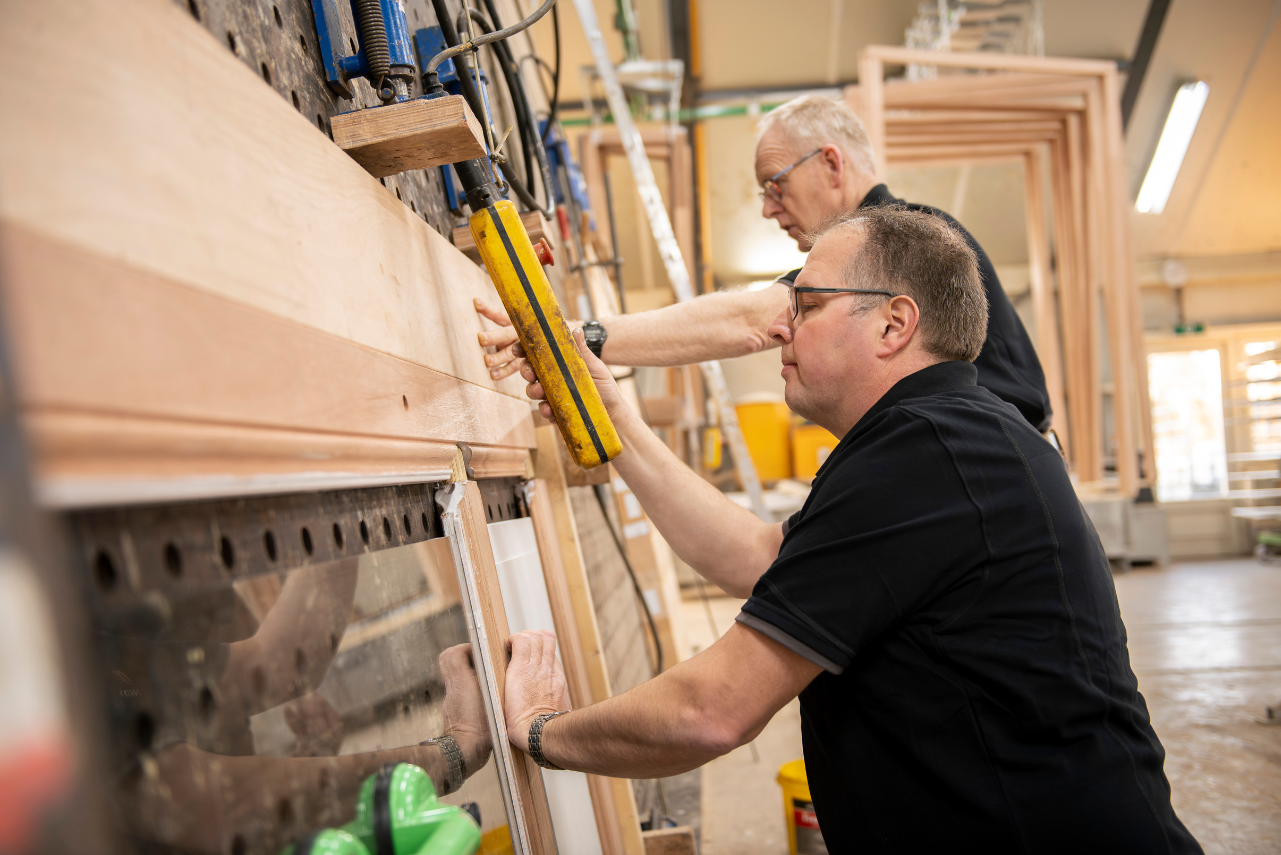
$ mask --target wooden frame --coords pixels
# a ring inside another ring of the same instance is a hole
[[[533,520],[558,637],[568,654],[563,657],[571,700],[576,708],[608,699],[613,695],[598,624],[565,477],[565,462],[568,458],[556,426],[549,424],[536,428],[538,447],[535,457],[536,480],[531,483],[530,513]],[[601,842],[605,855],[645,855],[634,792],[628,779],[587,776]]]
[[[495,759],[512,828],[511,835],[517,852],[529,855],[554,855],[557,851],[539,766],[526,754],[513,750],[507,735],[503,704],[507,658],[506,640],[510,634],[488,533],[483,501],[475,481],[454,484],[451,491],[438,496],[445,533],[449,537],[461,579],[461,585],[482,693],[490,713],[489,719]]]
[[[1098,297],[1103,297],[1113,375],[1118,487],[1124,495],[1134,495],[1142,484],[1151,482],[1151,437],[1137,285],[1129,244],[1129,209],[1123,165],[1116,66],[1112,62],[982,54],[955,54],[873,45],[860,56],[860,86],[848,88],[845,98],[863,118],[878,155],[878,170],[894,166],[930,166],[1011,161],[1024,164],[1032,292],[1038,344],[1056,417],[1055,428],[1068,443],[1070,464],[1084,483],[1102,480],[1104,448]],[[994,72],[911,82],[884,82],[884,65],[912,63]],[[1047,203],[1052,213],[1058,292],[1057,308],[1052,296]],[[1139,472],[1141,456],[1148,470]]]

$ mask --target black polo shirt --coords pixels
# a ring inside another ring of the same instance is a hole
[[[980,274],[988,298],[989,318],[986,342],[974,364],[978,370],[978,384],[991,390],[1000,398],[1014,405],[1030,423],[1042,432],[1050,427],[1051,410],[1044,374],[1032,343],[1018,315],[1000,283],[991,260],[970,233],[948,214],[932,207],[905,202],[891,195],[883,183],[868,192],[859,207],[891,205],[901,205],[914,211],[923,211],[939,216],[960,232],[977,255]],[[797,269],[785,274],[781,279],[792,283],[801,270]]]
[[[830,852],[851,852],[1201,852],[1172,811],[1163,754],[1133,674],[1109,566],[1095,531],[1077,499],[1060,456],[1011,406],[977,384],[975,367],[966,362],[943,362],[897,382],[838,444],[816,477],[811,494],[788,527],[777,559],[759,581],[737,619],[826,669],[800,694],[804,751],[813,801]]]

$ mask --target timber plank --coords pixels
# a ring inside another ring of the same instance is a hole
[[[424,480],[452,456],[457,441],[475,444],[473,466],[485,467],[506,455],[497,469],[520,475],[534,439],[528,402],[171,280],[163,276],[11,225],[0,231],[0,264],[22,404],[32,431],[37,477],[61,481],[59,505],[85,503],[66,492],[68,482],[89,483],[92,505],[111,498],[108,481],[120,489],[117,499],[130,500],[131,481],[152,500],[160,500],[167,479],[175,497],[189,498],[194,478],[224,496],[235,483],[259,493],[285,475],[341,475],[350,487],[362,477]]]
[[[53,100],[30,86],[16,93],[8,105],[8,132],[0,136],[0,227],[23,226],[180,282],[328,332],[481,386],[521,395],[520,378],[490,379],[474,339],[484,327],[472,308],[473,297],[494,295],[487,276],[319,131],[176,4],[147,0],[50,0],[12,6],[0,31],[0,67],[12,75],[34,66],[47,69],[45,83],[62,94]]]
[[[334,142],[374,177],[382,177],[416,169],[423,169],[486,157],[481,127],[463,98],[455,95],[432,99],[422,98],[335,115],[331,120]]]

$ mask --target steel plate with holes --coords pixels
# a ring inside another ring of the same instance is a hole
[[[78,542],[94,620],[95,646],[110,715],[113,785],[120,815],[147,851],[274,854],[312,829],[350,821],[361,781],[388,762],[411,762],[424,768],[444,793],[449,770],[440,747],[421,743],[448,733],[456,738],[467,763],[468,780],[442,800],[450,804],[476,803],[487,841],[504,837],[508,820],[491,753],[490,732],[474,667],[455,563],[434,499],[440,485],[417,485],[82,512],[67,517]],[[527,515],[517,478],[480,482],[487,518],[497,522]]]

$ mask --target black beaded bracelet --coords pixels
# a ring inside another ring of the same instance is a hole
[[[546,722],[558,716],[566,714],[568,710],[538,715],[531,724],[528,736],[528,752],[532,759],[541,767],[549,770],[560,771],[564,768],[555,765],[546,759],[542,752],[541,741],[542,730]]]

